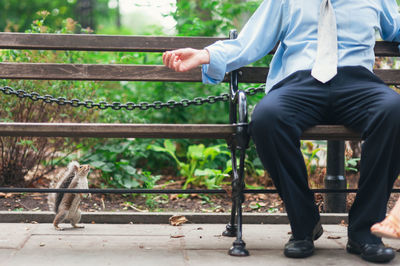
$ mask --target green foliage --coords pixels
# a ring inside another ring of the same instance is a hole
[[[31,170],[38,166],[41,161],[45,159],[51,161],[58,156],[59,151],[63,151],[64,154],[68,154],[75,149],[77,145],[72,139],[52,138],[22,138],[0,137],[1,144],[0,165],[0,184],[5,185],[14,185],[24,183],[24,176]],[[91,121],[97,117],[97,112],[92,110],[55,105],[42,102],[36,102],[11,96],[4,96],[0,98],[0,103],[2,107],[0,111],[0,121],[5,122],[74,122]],[[82,98],[92,94],[96,86],[94,82],[90,83],[86,83],[69,81],[51,81],[23,80],[0,80],[0,86],[9,86],[16,89],[21,89],[27,92],[36,92],[43,96],[49,94],[56,97],[75,98]],[[26,51],[24,50],[0,50],[0,62],[51,62],[55,63],[62,62],[79,60],[67,52],[58,52],[35,50]],[[51,32],[52,30],[45,23],[48,16],[48,12],[40,12],[41,19],[36,20],[32,25],[30,32],[36,33],[41,32]],[[66,26],[62,31],[69,32]],[[34,180],[38,176],[34,176]]]
[[[101,177],[103,182],[103,186],[132,189],[133,188],[153,188],[155,184],[160,178],[160,176],[153,176],[150,171],[140,171],[136,168],[138,160],[147,156],[146,151],[146,147],[143,143],[139,143],[134,140],[128,139],[126,140],[112,140],[105,143],[98,143],[81,158],[81,163],[91,165],[92,167],[101,171]]]
[[[185,108],[180,107],[171,109],[140,111],[92,110],[47,104],[4,97],[1,102],[5,107],[1,112],[1,121],[79,122],[134,123],[156,122],[169,123],[226,123],[228,119],[228,103],[223,103]],[[227,84],[213,86],[196,83],[148,82],[85,82],[63,81],[19,81],[1,80],[0,84],[28,91],[35,91],[42,95],[50,94],[55,97],[62,97],[73,99],[114,102],[146,102],[191,99],[228,92]],[[135,154],[127,149],[122,149],[125,145],[123,140],[107,141],[84,140],[84,147],[96,147],[83,150],[85,163],[93,164],[104,173],[103,181],[105,185],[124,187],[149,187],[150,173],[159,172],[164,165],[158,165],[153,162],[154,153],[141,150],[141,155]],[[214,35],[227,35],[229,30],[233,28],[239,29],[256,7],[260,1],[195,1],[195,7],[211,12],[211,18],[192,10],[193,2],[180,0],[177,4],[177,9],[173,16],[178,19],[177,30],[180,35]],[[34,51],[2,50],[0,54],[0,62],[43,62],[84,64],[89,63],[104,64],[161,64],[161,53],[94,52],[60,51]],[[36,0],[31,2],[29,11],[17,11],[27,15],[21,21],[13,20],[10,25],[20,25],[17,30],[26,30],[35,15],[35,20],[28,31],[35,33],[88,33],[75,20],[66,18],[74,18],[73,9],[78,0],[65,1],[61,3],[57,1],[41,1],[41,8],[48,10],[33,15],[28,12],[37,12]],[[228,157],[223,150],[222,156],[206,155],[210,158],[214,156],[214,160],[208,160],[196,157],[200,148],[191,148],[189,153],[182,155],[176,150],[177,159],[190,166],[181,167],[179,171],[187,171],[195,181],[189,180],[186,185],[197,182],[208,187],[219,186],[229,171],[223,158]],[[30,151],[40,150],[45,147],[53,152],[62,151],[66,154],[81,146],[70,140],[59,140],[57,145],[50,139],[46,143],[39,145],[34,142],[22,142],[18,140],[18,146],[24,145]],[[1,11],[9,10],[8,17],[13,17],[16,1],[11,0],[8,6]],[[263,95],[251,96],[249,107],[254,106]],[[130,145],[149,145],[146,140],[137,140]],[[206,141],[206,145],[220,146],[221,141]],[[148,29],[148,34],[160,34],[160,29]],[[251,162],[256,162],[255,152],[250,151]],[[164,163],[169,162],[164,154],[158,153]],[[177,144],[188,147],[187,141],[178,141]],[[108,26],[107,30],[114,34],[121,34]],[[54,8],[62,9],[57,17]],[[98,3],[107,3],[107,0],[99,0]],[[205,164],[193,168],[193,164]],[[52,159],[46,155],[40,158]],[[156,142],[152,145],[163,146]],[[118,146],[121,151],[118,158]],[[104,14],[109,12],[104,9]]]
[[[308,176],[311,176],[315,171],[318,165],[320,159],[317,154],[322,149],[318,146],[317,142],[307,141],[301,141],[301,151],[302,151],[306,166],[308,174]]]
[[[243,1],[235,0],[210,0],[206,1],[194,0],[179,0],[177,3],[177,10],[171,14],[177,22],[177,26],[176,27],[179,35],[186,36],[227,36],[228,31],[235,28],[239,30],[248,18],[255,10],[261,2],[260,0]]]
[[[345,158],[345,170],[347,171],[351,171],[358,172],[358,169],[356,167],[361,159],[362,158]]]
[[[93,1],[92,11],[88,14],[81,14],[84,9],[79,8],[85,0],[31,0],[27,1],[13,0],[4,0],[0,2],[0,17],[2,18],[0,21],[0,31],[24,32],[25,30],[30,29],[30,24],[38,17],[37,12],[44,10],[50,11],[47,19],[52,28],[61,28],[66,19],[70,18],[81,23],[88,20],[92,22],[92,29],[96,29],[100,25],[106,23],[115,23],[117,13],[115,8],[109,8],[108,5],[109,0],[99,0]]]
[[[186,153],[185,158],[181,159],[177,156],[175,144],[169,140],[165,140],[163,146],[153,145],[149,145],[149,149],[158,152],[164,152],[171,156],[175,162],[181,176],[187,178],[182,189],[186,189],[189,184],[196,186],[204,185],[208,188],[215,188],[220,186],[225,178],[229,176],[231,169],[230,165],[226,166],[224,170],[213,169],[219,161],[220,163],[225,161],[225,165],[227,165],[227,159],[230,154],[226,149],[227,148],[225,144],[217,145],[209,147],[206,147],[202,144],[189,146]],[[222,160],[217,158],[222,156]]]

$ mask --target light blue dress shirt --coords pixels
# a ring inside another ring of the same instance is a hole
[[[268,54],[279,41],[280,43],[271,63],[266,83],[266,93],[270,90],[275,84],[296,71],[312,69],[315,60],[317,48],[317,33],[320,4],[322,0],[264,0],[257,10],[248,21],[240,33],[237,39],[231,40],[219,41],[205,48],[210,52],[210,64],[204,65],[202,69],[204,83],[216,84],[222,81],[225,73],[239,68],[257,60]],[[385,41],[400,41],[400,17],[399,8],[395,0],[331,0],[336,15],[338,36],[338,66],[363,66],[371,71],[375,61],[374,48],[377,30]]]

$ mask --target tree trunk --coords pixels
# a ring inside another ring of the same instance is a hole
[[[212,20],[212,15],[210,10],[206,9],[202,9],[201,6],[201,2],[205,0],[194,0],[194,1],[196,4],[196,8],[195,8],[199,15],[199,18],[204,21],[207,21]]]
[[[83,28],[88,28],[88,27],[93,30],[95,29],[94,16],[94,5],[95,0],[78,0],[76,7],[76,12],[78,20],[78,21],[82,27]]]
[[[116,15],[116,25],[119,30],[121,27],[121,21],[120,6],[120,0],[117,0]]]

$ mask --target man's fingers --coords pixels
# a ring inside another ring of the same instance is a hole
[[[165,66],[170,67],[171,56],[172,58],[173,54],[170,52],[166,52],[168,53],[165,53],[165,55],[163,59],[163,62]]]
[[[168,67],[172,69],[175,69],[175,63],[177,59],[177,58],[175,54],[173,54],[170,56]]]
[[[179,50],[168,51],[164,53],[162,57],[163,60],[163,64],[169,68],[174,70],[178,72],[182,72],[186,71],[190,69],[187,65],[191,63],[192,50],[186,49],[177,49]]]
[[[170,68],[171,68],[171,60],[173,59],[174,55],[174,53],[172,52],[165,52],[163,55],[163,61],[164,65]]]

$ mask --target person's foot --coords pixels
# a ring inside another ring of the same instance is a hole
[[[371,233],[379,237],[394,238],[400,238],[400,220],[393,215],[394,214],[390,214],[386,216],[386,217],[382,222],[374,224],[371,228]]]
[[[350,239],[349,238],[346,248],[347,252],[350,253],[360,255],[365,260],[371,262],[375,262],[382,263],[391,261],[395,256],[395,253],[393,249],[385,247],[382,243],[378,244],[360,244]]]
[[[286,244],[285,243],[284,254],[285,256],[291,258],[303,258],[311,256],[314,252],[314,244],[310,237],[303,240],[295,240],[293,236],[292,236]]]
[[[302,240],[296,240],[292,235],[289,240],[285,245],[284,251],[284,255],[287,257],[294,258],[303,258],[311,256],[314,252],[314,245],[313,241],[318,239],[323,233],[323,229],[321,225],[320,220],[315,227],[313,231],[312,236]]]

